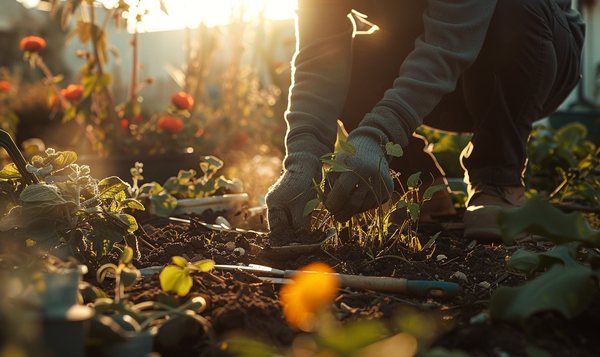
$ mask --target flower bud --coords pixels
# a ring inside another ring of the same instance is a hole
[[[188,110],[192,108],[194,104],[194,101],[192,97],[188,94],[182,91],[172,95],[171,100],[173,104],[174,105],[179,109],[184,110]]]
[[[22,51],[38,52],[42,50],[46,47],[46,43],[45,40],[40,37],[34,36],[30,36],[23,38],[20,43],[20,47]]]

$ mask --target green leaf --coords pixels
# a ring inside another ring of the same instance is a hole
[[[411,217],[411,218],[415,223],[418,219],[419,211],[419,205],[416,203],[410,203],[410,204],[408,207]]]
[[[125,199],[120,203],[122,207],[125,207],[136,210],[144,211],[145,209],[144,205],[139,201],[135,199],[129,198],[130,199]]]
[[[125,267],[121,269],[121,282],[125,288],[132,286],[141,276],[141,273],[136,269],[132,269]]]
[[[322,162],[331,166],[330,170],[328,171],[335,172],[351,172],[352,170],[346,166],[346,164],[340,161],[336,160],[322,160]]]
[[[119,260],[124,264],[128,264],[132,261],[133,257],[133,250],[131,247],[127,246],[125,246],[120,256]]]
[[[0,179],[6,179],[8,180],[17,179],[17,180],[22,178],[21,174],[18,169],[16,165],[13,163],[11,163],[7,165],[0,171]]]
[[[427,200],[431,199],[434,194],[439,191],[446,189],[449,186],[445,184],[441,184],[439,185],[431,186],[426,189],[424,193],[423,199],[426,200]]]
[[[575,268],[579,266],[579,264],[576,259],[578,248],[578,244],[571,243],[569,244],[561,245],[547,252],[540,253],[536,253],[523,249],[516,251],[506,264],[507,269],[514,269],[525,273],[528,279],[533,278],[536,272],[544,271],[546,270],[555,264],[562,264],[568,268]]]
[[[131,187],[117,176],[112,176],[101,180],[98,184],[98,188],[99,192],[98,197],[102,199],[115,197],[117,194]]]
[[[566,214],[561,211],[550,203],[546,197],[539,195],[535,195],[527,200],[521,207],[509,210],[501,210],[498,216],[498,221],[501,228],[505,243],[510,244],[514,243],[514,239],[520,232],[527,232],[542,236],[556,244],[562,244],[572,242],[578,242],[583,243],[587,246],[600,247],[600,232],[593,230],[587,221],[580,212],[573,212]]]
[[[526,319],[538,312],[547,311],[555,311],[570,319],[584,312],[590,303],[597,289],[598,274],[585,267],[570,268],[560,265],[554,265],[549,271],[525,285],[517,287],[500,287],[493,295],[490,303],[489,312],[490,316],[493,320],[511,323],[525,328]]]
[[[351,156],[356,156],[357,152],[356,153],[356,149],[352,144],[345,142],[347,141],[340,141],[339,143],[343,153],[348,156],[353,157]]]
[[[162,290],[166,292],[174,292],[180,296],[184,296],[188,294],[193,284],[193,280],[186,269],[178,266],[171,265],[164,267],[159,276],[159,280],[161,285]]]
[[[318,206],[321,202],[321,199],[317,198],[310,200],[305,206],[303,212],[303,217],[305,217],[311,214]]]
[[[150,198],[154,206],[155,214],[160,217],[168,217],[173,211],[177,205],[177,199],[165,192],[160,192],[162,193],[152,195]]]
[[[23,191],[20,196],[21,201],[26,202],[54,201],[61,202],[66,202],[60,194],[55,187],[43,184],[34,184],[26,187]]]
[[[190,263],[193,266],[197,269],[204,272],[208,272],[209,271],[214,267],[215,263],[213,260],[208,259],[204,259],[204,260],[197,261]]]
[[[407,181],[407,185],[409,190],[412,190],[418,187],[419,185],[421,172],[416,172],[418,173],[413,174],[409,177]]]
[[[350,356],[352,352],[382,340],[383,337],[389,335],[389,333],[381,321],[375,320],[365,320],[348,325],[343,328],[332,329],[322,332],[320,342],[325,348],[334,351],[333,355]]]
[[[425,250],[431,248],[435,242],[437,238],[440,234],[442,232],[438,232],[432,236],[431,237],[429,241],[425,244],[422,249]]]
[[[385,145],[386,153],[386,154],[395,157],[400,157],[403,155],[403,151],[402,147],[398,144],[395,144],[391,142],[389,142]]]
[[[189,184],[191,179],[196,175],[196,171],[194,170],[180,170],[177,176],[177,180],[180,186],[181,185],[187,185]]]
[[[182,268],[183,268],[187,267],[188,263],[188,262],[185,258],[178,256],[173,256],[172,259],[172,263]]]
[[[75,152],[71,151],[62,151],[50,162],[52,165],[54,170],[57,171],[62,169],[74,163],[77,159],[77,155]]]

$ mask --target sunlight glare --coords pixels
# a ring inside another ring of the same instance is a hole
[[[138,30],[148,32],[182,29],[186,27],[195,28],[202,22],[209,26],[223,25],[228,23],[233,9],[238,9],[242,2],[247,8],[245,19],[251,19],[257,16],[265,2],[266,6],[265,17],[272,20],[289,19],[293,18],[297,4],[297,0],[221,0],[217,1],[197,0],[163,0],[168,12],[168,16],[161,11],[159,0],[141,0],[140,5],[140,10],[148,10],[148,14],[144,16],[143,24]],[[103,0],[103,3],[109,6],[116,4],[119,0]],[[125,0],[128,4],[133,5],[138,0]]]

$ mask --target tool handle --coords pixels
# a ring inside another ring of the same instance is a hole
[[[409,293],[434,296],[438,297],[451,296],[456,296],[459,292],[459,285],[455,283],[434,281],[412,280],[408,280],[404,278],[365,276],[343,274],[333,274],[339,278],[341,286],[348,287],[355,289],[361,289],[378,291],[396,293]],[[298,271],[289,270],[285,272],[284,277],[288,278]]]

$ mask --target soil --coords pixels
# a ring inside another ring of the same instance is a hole
[[[206,228],[201,222],[212,223],[219,214],[209,212],[201,217],[189,215],[189,223],[155,219],[144,222],[143,229],[137,232],[141,257],[133,262],[137,268],[168,265],[175,254],[191,260],[212,259],[218,264],[243,265],[258,264],[280,269],[297,269],[316,261],[326,262],[338,273],[358,275],[452,282],[460,285],[460,293],[456,296],[426,296],[344,288],[340,289],[333,308],[340,323],[364,319],[379,319],[390,321],[404,310],[415,310],[435,320],[436,332],[429,344],[453,350],[461,350],[472,356],[547,356],[532,352],[532,348],[542,349],[550,356],[600,356],[600,346],[597,341],[597,322],[600,318],[600,299],[597,295],[585,313],[570,321],[555,313],[541,313],[529,318],[526,330],[508,324],[488,321],[484,317],[492,293],[500,286],[516,286],[526,282],[524,275],[505,270],[505,261],[519,248],[524,246],[533,250],[549,249],[548,243],[528,242],[512,247],[495,244],[483,244],[463,239],[459,215],[442,224],[420,224],[419,236],[425,242],[437,232],[441,232],[432,248],[413,254],[406,249],[374,259],[358,242],[358,238],[342,233],[318,249],[296,254],[277,254],[272,252],[285,238],[274,234],[234,231],[217,231]],[[299,332],[286,324],[278,297],[280,285],[261,280],[259,275],[240,270],[226,271],[214,270],[210,273],[193,273],[194,283],[190,294],[180,300],[200,295],[208,301],[208,307],[201,314],[213,327],[219,341],[238,333],[276,347],[289,348]],[[160,290],[157,272],[140,281],[127,292],[134,303],[165,298],[165,293]],[[200,340],[209,338],[199,331],[196,336],[188,336],[174,348],[156,348],[162,356],[202,356]],[[237,215],[237,227],[265,231],[266,227],[259,215],[246,220]],[[323,238],[321,234],[316,237],[306,236],[304,244],[320,242]],[[112,288],[109,283],[101,286],[108,292]],[[116,261],[116,253],[104,260]],[[93,266],[87,279],[93,279]],[[228,354],[219,350],[219,356]]]

